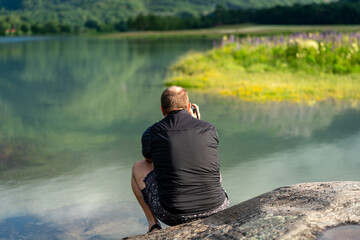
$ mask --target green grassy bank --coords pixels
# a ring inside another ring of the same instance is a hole
[[[359,49],[360,33],[338,33],[332,32],[318,33],[301,33],[285,36],[281,35],[264,37],[249,37],[237,39],[233,36],[229,38],[225,37],[214,49],[204,53],[190,52],[173,65],[170,69],[167,85],[180,85],[186,87],[228,96],[234,96],[243,100],[260,102],[271,101],[305,102],[309,104],[330,99],[349,101],[356,103],[360,98],[360,54]]]
[[[118,38],[167,38],[171,37],[180,38],[196,37],[213,38],[218,38],[223,36],[232,34],[237,36],[258,35],[281,34],[290,34],[300,32],[322,32],[326,31],[349,32],[353,32],[360,31],[360,25],[267,25],[245,24],[238,25],[230,25],[222,26],[211,28],[203,29],[185,30],[163,31],[147,31],[125,32],[121,32],[105,34],[99,34],[98,36],[102,38],[111,38],[109,39]]]

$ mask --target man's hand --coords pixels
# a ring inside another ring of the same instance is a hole
[[[200,115],[199,106],[196,104],[191,104],[191,108],[190,112],[193,117],[199,119],[200,119]]]
[[[153,162],[152,159],[146,158],[145,159],[145,160],[151,163]]]

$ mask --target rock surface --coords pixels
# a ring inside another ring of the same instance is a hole
[[[350,224],[360,224],[360,182],[325,182],[321,183],[308,183],[300,184],[279,188],[234,206],[210,217],[143,235],[139,235],[127,238],[128,239],[227,239],[314,239],[321,238],[323,231],[336,226]]]

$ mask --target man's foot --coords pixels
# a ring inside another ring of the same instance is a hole
[[[154,231],[162,229],[162,228],[160,224],[161,223],[157,223],[153,225],[152,225],[148,232],[149,233],[153,231]]]

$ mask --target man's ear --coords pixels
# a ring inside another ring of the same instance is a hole
[[[191,114],[189,115],[192,115],[191,108],[191,104],[190,101],[186,110]]]
[[[161,105],[161,110],[163,115],[166,116],[167,116],[167,114]]]

